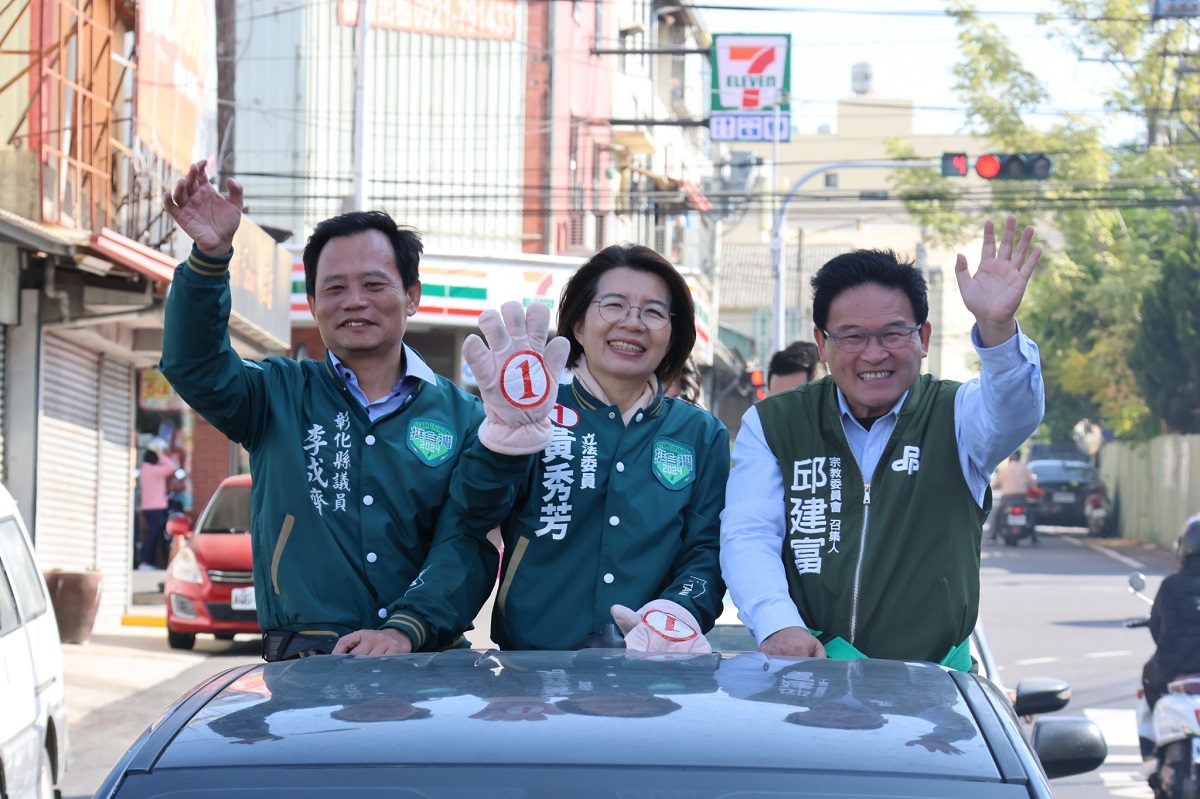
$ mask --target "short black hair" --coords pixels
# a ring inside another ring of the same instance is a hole
[[[413,228],[398,225],[387,212],[375,210],[348,212],[325,220],[317,224],[306,243],[302,258],[304,266],[306,295],[315,296],[317,266],[321,252],[328,241],[334,238],[346,237],[373,230],[381,231],[392,244],[397,269],[403,286],[406,291],[419,281],[418,268],[423,246],[419,235]]]
[[[772,376],[796,374],[802,372],[807,374],[810,381],[813,377],[819,358],[818,348],[815,343],[806,341],[795,341],[783,349],[774,353],[768,362],[767,377],[769,381]]]
[[[916,324],[923,325],[928,318],[928,291],[926,281],[920,269],[912,261],[902,261],[892,250],[860,249],[834,257],[820,268],[811,280],[813,295],[813,323],[822,332],[826,329],[830,305],[841,292],[865,284],[876,284],[883,287],[902,291],[909,299]]]
[[[574,328],[585,316],[595,296],[601,276],[612,269],[623,267],[655,275],[663,280],[670,294],[671,334],[667,350],[655,373],[664,389],[678,377],[694,347],[696,339],[695,313],[693,301],[685,279],[671,263],[659,253],[645,246],[627,243],[608,246],[594,254],[570,277],[561,295],[558,314],[558,335],[565,337],[571,344],[567,364],[574,367],[583,352],[582,344],[576,338]]]

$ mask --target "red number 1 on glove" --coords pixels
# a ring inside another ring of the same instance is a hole
[[[548,375],[545,363],[539,354],[531,350],[522,350],[511,355],[503,365],[500,386],[504,399],[518,409],[526,409],[534,407],[544,402],[550,393],[553,384]]]

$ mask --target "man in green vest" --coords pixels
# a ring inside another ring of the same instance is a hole
[[[480,401],[437,374],[404,341],[407,320],[419,309],[421,239],[382,212],[351,212],[323,221],[314,228],[303,253],[308,302],[327,350],[323,360],[242,360],[232,348],[228,332],[231,301],[229,271],[234,235],[241,221],[242,188],[233,180],[226,198],[209,183],[201,161],[164,198],[165,209],[194,242],[190,256],[176,269],[166,307],[161,369],[184,400],[223,434],[247,448],[254,477],[251,522],[255,593],[265,660],[278,660],[329,652],[371,656],[433,650],[455,645],[491,589],[499,557],[485,536],[512,504],[527,458],[504,453],[535,451],[549,441],[553,392],[509,412],[516,420],[485,413]],[[505,363],[503,356],[518,350],[539,366],[548,328],[549,312],[540,306],[525,315],[518,308],[492,327],[494,340],[506,329],[504,345],[476,364]],[[546,383],[561,370],[567,351],[562,341],[555,356],[547,346],[545,368],[527,375]],[[496,440],[526,447],[499,447]]]
[[[721,568],[743,621],[754,634],[761,651],[773,655],[883,658],[931,661],[962,669],[971,667],[967,643],[978,613],[981,528],[990,504],[990,472],[1034,431],[1045,409],[1037,345],[1021,333],[1015,315],[1042,250],[1031,247],[1031,227],[1015,240],[1016,218],[1008,217],[997,248],[993,223],[984,226],[982,258],[973,275],[961,254],[954,268],[964,303],[975,318],[972,339],[982,366],[982,377],[962,384],[920,374],[931,336],[926,282],[920,270],[887,251],[859,250],[833,258],[812,279],[814,336],[830,376],[763,400],[746,412],[735,443],[721,536]]]

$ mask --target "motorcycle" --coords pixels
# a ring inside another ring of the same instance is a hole
[[[1101,487],[1086,496],[1084,503],[1084,514],[1088,530],[1088,535],[1092,537],[1110,537],[1116,534],[1116,520],[1112,503],[1105,490]]]
[[[1001,497],[997,521],[998,527],[996,534],[1004,540],[1006,546],[1017,546],[1022,538],[1030,537],[1033,543],[1037,543],[1037,538],[1033,510],[1042,493],[1041,489],[1033,487],[1022,497]]]
[[[1142,688],[1137,691],[1137,721],[1142,754],[1151,767],[1148,781],[1156,799],[1200,799],[1200,674],[1183,676],[1169,683],[1167,692],[1159,698],[1151,712]],[[1145,576],[1138,572],[1128,576],[1129,591],[1148,604],[1154,604],[1144,591],[1146,585]],[[1149,618],[1142,618],[1125,623],[1127,628],[1148,627]]]

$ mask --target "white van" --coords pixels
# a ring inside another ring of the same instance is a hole
[[[46,584],[35,560],[28,535],[11,494],[0,484],[0,709],[0,795],[9,799],[52,799],[59,794],[55,787],[61,783],[68,752],[62,652],[57,625]]]

